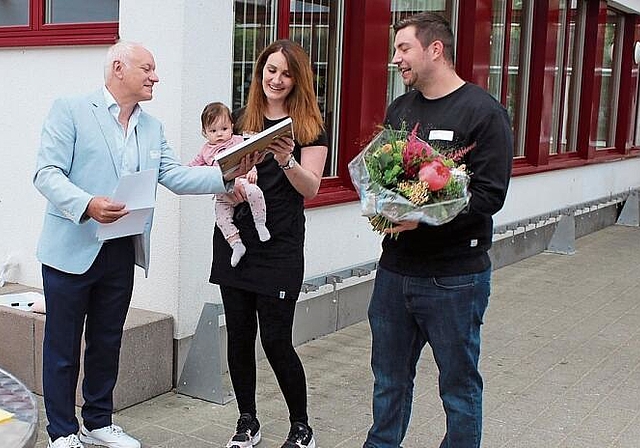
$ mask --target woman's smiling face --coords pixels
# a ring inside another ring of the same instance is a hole
[[[289,72],[287,60],[282,52],[278,51],[269,55],[262,72],[262,84],[263,90],[268,101],[273,101],[277,102],[284,101],[292,90],[295,83]]]

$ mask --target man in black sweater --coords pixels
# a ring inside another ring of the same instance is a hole
[[[510,178],[513,154],[513,135],[507,111],[484,90],[461,79],[455,71],[453,57],[453,34],[447,21],[434,13],[421,13],[395,23],[395,52],[392,62],[398,65],[404,84],[414,89],[394,100],[387,110],[385,124],[393,129],[412,129],[418,123],[418,136],[442,152],[475,146],[463,157],[471,176],[469,188],[471,197],[468,208],[447,224],[436,226],[410,221],[399,222],[389,233],[400,232],[397,239],[386,236],[369,308],[369,318],[373,342],[371,363],[375,379],[373,398],[373,424],[364,443],[364,448],[399,448],[410,421],[416,365],[426,343],[430,344],[439,372],[439,391],[446,414],[447,430],[440,448],[479,448],[482,429],[482,379],[478,369],[480,346],[480,329],[490,293],[491,267],[488,251],[492,244],[493,215],[503,206]]]

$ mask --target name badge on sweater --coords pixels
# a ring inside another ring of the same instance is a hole
[[[450,130],[430,130],[428,139],[431,140],[436,140],[451,141],[453,140],[454,132]]]

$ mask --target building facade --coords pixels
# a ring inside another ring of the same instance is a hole
[[[461,76],[484,87],[506,106],[512,119],[516,145],[512,183],[504,209],[494,217],[497,228],[528,220],[533,226],[549,212],[595,202],[640,188],[640,123],[638,110],[640,46],[640,1],[550,0],[247,0],[172,1],[128,0],[55,2],[51,0],[12,0],[0,3],[0,97],[4,106],[0,109],[0,264],[11,261],[8,280],[36,287],[41,285],[40,265],[34,256],[45,203],[31,184],[42,123],[55,97],[97,90],[102,84],[105,49],[119,38],[145,43],[155,54],[159,79],[153,100],[141,106],[164,122],[168,140],[184,163],[191,159],[202,145],[199,116],[204,104],[218,100],[237,107],[244,103],[254,61],[261,49],[276,38],[292,38],[310,53],[316,77],[316,89],[330,139],[330,151],[319,196],[307,204],[306,278],[314,278],[375,261],[380,253],[380,238],[360,214],[358,200],[348,176],[347,165],[381,124],[387,103],[406,90],[391,62],[394,22],[409,14],[430,9],[450,19],[456,38],[456,68]],[[193,335],[203,302],[219,301],[218,289],[207,282],[211,258],[213,209],[210,197],[176,197],[162,188],[158,191],[149,279],[138,272],[132,305],[173,315],[176,341]],[[322,288],[301,298],[309,301],[323,293]],[[349,280],[353,284],[372,280],[366,276]]]

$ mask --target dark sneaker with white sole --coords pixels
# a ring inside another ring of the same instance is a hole
[[[306,424],[299,422],[294,422],[292,425],[287,439],[281,448],[315,448],[316,444],[313,435],[312,429]]]
[[[242,413],[238,420],[236,428],[236,432],[229,441],[226,446],[226,448],[251,448],[259,443],[261,439],[260,426],[258,419],[247,413]]]

